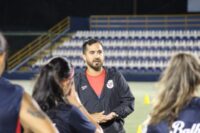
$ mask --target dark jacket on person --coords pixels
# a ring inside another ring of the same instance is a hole
[[[122,75],[117,69],[113,68],[104,68],[106,72],[106,78],[105,76],[104,86],[102,91],[100,97],[98,97],[91,87],[87,79],[85,72],[87,70],[83,70],[76,73],[75,78],[75,85],[79,96],[82,103],[88,111],[88,112],[92,114],[93,113],[105,111],[106,116],[107,115],[111,112],[115,112],[119,116],[113,120],[100,125],[104,129],[104,133],[123,133],[125,132],[123,126],[124,122],[123,118],[124,118],[132,112],[133,112],[134,108],[134,96],[133,96],[129,87],[126,81]]]
[[[178,118],[172,124],[172,125],[171,129],[170,129],[166,120],[164,120],[159,123],[155,125],[151,125],[147,126],[147,131],[143,131],[146,133],[187,133],[185,132],[192,133],[199,133],[200,131],[200,98],[196,97],[194,97],[189,104],[184,107],[179,114]]]
[[[19,119],[19,114],[21,102],[23,95],[23,91],[22,87],[21,87],[17,85],[11,84],[7,79],[0,77],[0,133],[14,133],[16,132],[18,117]]]
[[[58,103],[60,104],[46,112],[51,119],[59,131],[61,133],[95,133],[96,127],[90,122],[89,121],[80,111],[77,107],[64,103]]]

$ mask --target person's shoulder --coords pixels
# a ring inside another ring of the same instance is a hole
[[[185,116],[190,116],[192,117],[187,117],[187,119],[194,119],[192,120],[197,119],[199,120],[200,116],[200,97],[195,97],[193,98],[192,99],[189,103],[189,104],[186,105],[181,111],[179,115],[180,120],[181,119],[185,118]],[[194,116],[196,117],[193,117]]]
[[[115,67],[104,67],[104,69],[105,69],[107,74],[110,75],[116,76],[117,75],[121,75],[121,72]]]
[[[76,70],[74,76],[75,77],[79,76],[82,72],[81,70]]]
[[[24,90],[22,86],[15,84],[11,83],[8,79],[1,77],[0,81],[1,87],[2,87],[8,90],[8,91],[12,90],[14,92],[23,92]]]
[[[75,78],[79,78],[80,76],[84,74],[85,70],[85,68],[81,69],[76,69],[75,72],[74,76]]]
[[[0,81],[1,86],[8,87],[12,86],[13,84],[7,79],[3,77],[2,78],[1,76]]]
[[[199,110],[200,106],[200,97],[194,97],[191,101],[187,107],[190,108],[198,108]]]
[[[107,73],[114,73],[118,71],[116,68],[117,67],[105,67],[104,65],[104,69],[105,69]]]

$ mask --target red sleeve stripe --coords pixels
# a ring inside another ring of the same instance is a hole
[[[17,121],[16,133],[21,133],[21,126],[19,118]]]

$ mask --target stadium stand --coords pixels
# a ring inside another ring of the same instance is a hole
[[[91,30],[83,31],[76,31],[71,37],[43,56],[30,65],[28,62],[23,65],[27,67],[28,71],[37,72],[39,71],[40,66],[47,62],[48,59],[55,56],[66,56],[73,64],[77,69],[84,67],[84,63],[81,58],[81,47],[83,42],[88,39],[92,38],[99,39],[103,43],[105,50],[105,66],[111,67],[114,66],[121,70],[125,76],[129,80],[156,80],[161,72],[166,66],[171,55],[180,52],[187,52],[195,54],[199,56],[200,54],[200,16],[196,15],[191,16],[90,16],[90,26]],[[142,75],[146,75],[144,79]],[[17,68],[20,70],[20,67]]]
[[[200,53],[200,41],[199,34],[200,36],[200,31],[196,30],[186,30],[182,31],[180,30],[176,31],[172,30],[168,31],[167,30],[163,31],[146,30],[144,31],[80,31],[73,35],[71,40],[66,42],[61,45],[50,54],[46,55],[43,59],[39,60],[36,64],[33,65],[33,69],[37,68],[48,60],[51,56],[58,56],[62,55],[68,57],[71,62],[78,68],[83,67],[84,64],[81,58],[81,46],[84,41],[90,38],[96,38],[102,41],[105,48],[105,65],[110,67],[114,66],[121,70],[126,71],[138,73],[160,73],[165,67],[171,55],[180,52],[190,52],[199,55]]]

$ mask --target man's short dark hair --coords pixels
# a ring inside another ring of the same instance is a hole
[[[82,53],[85,54],[87,44],[88,45],[90,46],[96,43],[100,43],[102,47],[103,47],[102,43],[98,40],[96,39],[90,39],[86,41],[85,41],[82,46]]]

